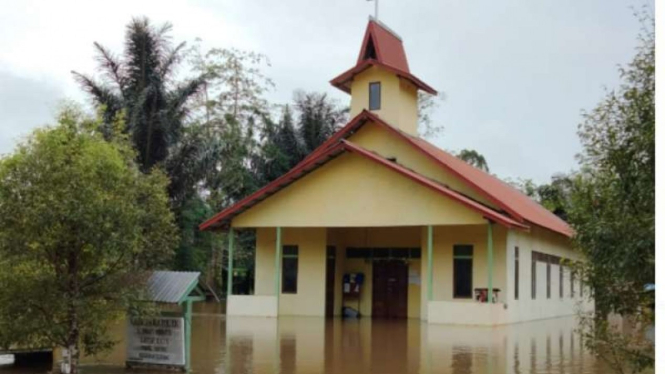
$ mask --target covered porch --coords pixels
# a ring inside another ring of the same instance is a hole
[[[360,313],[361,318],[418,318],[432,323],[490,325],[505,323],[506,304],[508,292],[506,243],[509,229],[491,222],[480,224],[374,227],[255,227],[256,237],[254,295],[234,295],[228,287],[227,314],[231,316],[259,316],[266,317],[289,316],[341,316],[345,307]],[[229,275],[233,274],[234,229],[229,230]],[[496,289],[495,298],[487,298],[486,291]],[[361,274],[361,285],[347,284],[357,280],[357,274]],[[227,285],[233,284],[229,277]]]

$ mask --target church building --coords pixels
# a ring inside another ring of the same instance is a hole
[[[571,244],[572,229],[566,222],[502,180],[470,165],[418,136],[418,91],[434,95],[437,91],[411,73],[401,37],[382,23],[370,17],[355,66],[332,79],[331,84],[350,95],[350,121],[290,171],[201,224],[200,229],[229,231],[229,271],[232,275],[234,231],[256,230],[254,295],[227,295],[227,315],[272,317],[285,316],[324,316],[358,315],[362,318],[416,318],[430,323],[484,325],[499,325],[575,314],[577,306],[591,308],[588,292],[561,261],[579,258]]]

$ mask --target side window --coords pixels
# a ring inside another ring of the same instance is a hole
[[[564,268],[563,264],[560,263],[559,266],[559,297],[562,298],[564,297]]]
[[[381,86],[380,82],[373,82],[369,84],[369,110],[377,110],[381,109]]]
[[[519,300],[519,247],[516,246],[514,249],[514,255],[515,259],[514,268],[514,296],[515,300]]]
[[[536,280],[537,279],[536,274],[536,267],[537,269],[536,258],[537,254],[536,253],[532,251],[531,253],[532,257],[531,262],[531,298],[535,300],[537,295],[536,294],[537,283]]]
[[[546,278],[547,276],[546,283],[546,294],[548,299],[552,298],[551,297],[551,265],[549,259],[546,265]]]
[[[283,245],[282,268],[282,293],[297,294],[298,266],[298,246],[292,245]]]
[[[472,298],[473,262],[473,245],[454,245],[453,250],[453,294],[454,298]]]

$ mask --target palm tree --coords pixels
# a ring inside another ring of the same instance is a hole
[[[489,172],[489,168],[486,160],[483,155],[474,150],[464,149],[457,154],[458,158],[473,166],[486,172]]]
[[[146,17],[132,19],[127,26],[124,53],[120,59],[98,43],[94,42],[100,71],[104,78],[100,81],[90,76],[74,72],[75,78],[84,90],[90,94],[95,104],[104,109],[104,126],[102,130],[107,137],[112,136],[112,124],[117,116],[123,114],[126,121],[125,132],[129,134],[138,153],[137,160],[143,171],[149,171],[154,165],[164,162],[169,155],[170,147],[179,143],[183,134],[183,121],[188,112],[187,102],[203,87],[205,80],[203,75],[179,83],[174,81],[174,72],[182,56],[184,41],[173,48],[169,36],[172,26],[168,23],[158,27],[153,26]]]

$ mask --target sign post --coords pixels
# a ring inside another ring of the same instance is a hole
[[[127,325],[127,350],[126,363],[128,367],[139,366],[153,366],[163,368],[174,368],[189,372],[191,367],[192,303],[206,300],[205,291],[199,284],[199,272],[154,271],[148,280],[147,289],[149,296],[146,300],[159,304],[168,304],[180,306],[182,312],[163,311],[160,316],[137,318],[129,318]]]
[[[185,322],[183,317],[169,317],[159,316],[159,317],[139,319],[132,319],[128,320],[127,329],[128,345],[127,343],[127,365],[138,364],[158,365],[171,367],[186,368],[185,337]]]

